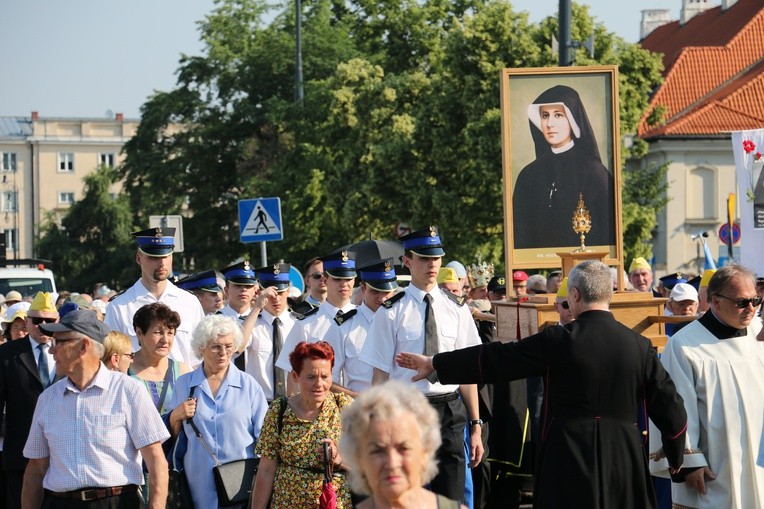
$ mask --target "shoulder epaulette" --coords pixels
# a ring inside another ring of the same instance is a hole
[[[312,308],[302,313],[296,312],[292,309],[292,313],[295,319],[299,320],[303,320],[312,315],[318,312],[319,307],[312,307]]]
[[[463,306],[466,302],[467,299],[463,296],[458,296],[450,292],[443,289],[441,289],[442,291],[448,298],[459,306]]]
[[[349,311],[335,316],[334,321],[338,324],[336,325],[341,325],[346,321],[350,319],[358,313],[357,309],[353,309]]]
[[[127,291],[128,290],[123,290],[121,291],[110,298],[109,298],[108,302],[110,302]]]
[[[393,305],[394,304],[399,301],[404,297],[406,291],[402,291],[384,301],[382,304],[386,309],[390,309]]]
[[[307,313],[312,309],[317,308],[317,306],[315,306],[309,302],[305,301],[301,301],[297,302],[292,302],[289,306],[290,311],[294,312],[294,313],[303,315]]]

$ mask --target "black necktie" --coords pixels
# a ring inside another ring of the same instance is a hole
[[[37,346],[39,350],[38,363],[38,369],[42,383],[44,388],[47,388],[50,384],[50,373],[45,350],[49,345],[42,343]]]
[[[425,313],[425,345],[424,354],[427,356],[433,356],[439,352],[438,345],[437,327],[432,306],[432,296],[429,294],[425,294],[424,299],[426,304]]]
[[[280,356],[282,344],[282,337],[279,325],[281,324],[280,318],[274,317],[272,324],[273,359],[272,361],[273,373],[273,380],[274,400],[286,394],[284,383],[284,379],[283,370],[277,367],[276,364],[278,357]]]
[[[238,356],[233,359],[234,364],[241,372],[245,371],[246,362],[245,361],[245,351],[242,351]],[[238,318],[241,323],[246,319],[247,315],[239,315]],[[247,339],[245,337],[245,342]]]

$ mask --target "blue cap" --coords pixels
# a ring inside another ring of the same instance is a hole
[[[354,252],[346,251],[339,251],[320,258],[323,263],[324,272],[337,279],[352,279],[356,277],[355,262],[356,255]]]
[[[257,283],[255,273],[250,266],[248,261],[243,261],[223,269],[221,271],[228,283],[240,285],[253,285]]]
[[[440,237],[439,238],[437,227],[433,226],[407,234],[399,239],[403,242],[404,250],[413,252],[413,253],[423,257],[441,257],[445,255]]]
[[[79,309],[79,305],[73,302],[66,302],[58,309],[59,315],[59,319],[62,318],[71,312]]]
[[[174,247],[174,240],[175,228],[165,227],[157,227],[131,233],[131,236],[137,239],[138,250],[143,254],[154,257],[164,257],[172,254]]]
[[[179,280],[176,285],[181,288],[188,291],[199,290],[215,293],[223,291],[219,285],[217,276],[214,270],[206,270],[204,271],[189,275]]]
[[[275,287],[278,292],[281,292],[289,289],[290,283],[290,273],[291,265],[286,263],[278,263],[271,266],[255,269],[260,285],[265,288],[270,287]]]
[[[663,284],[664,288],[671,290],[676,284],[683,283],[687,283],[687,280],[679,273],[674,273],[661,277],[660,280]]]
[[[398,288],[396,277],[396,273],[394,269],[393,258],[375,260],[363,265],[358,270],[362,281],[369,287],[375,290],[385,292],[393,291]]]

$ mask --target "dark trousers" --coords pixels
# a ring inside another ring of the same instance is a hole
[[[430,483],[431,491],[457,501],[462,501],[464,497],[466,466],[464,450],[464,430],[467,420],[467,413],[463,402],[459,398],[446,402],[430,403],[437,412],[440,418],[442,443],[436,454],[439,470],[437,475]]]
[[[6,498],[7,502],[6,509],[21,509],[21,497],[23,482],[24,470],[5,470],[4,473],[6,477],[7,489],[7,494]]]
[[[85,502],[69,499],[54,497],[50,492],[46,490],[42,505],[42,509],[139,509],[140,503],[139,491],[128,493],[124,493],[118,496],[109,497],[98,500]]]

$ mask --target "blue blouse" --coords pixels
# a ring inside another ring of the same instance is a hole
[[[193,421],[221,463],[255,457],[254,450],[268,406],[263,391],[252,376],[241,371],[231,363],[215,398],[203,371],[203,364],[193,371],[178,378],[172,400],[168,407],[172,409],[189,397],[189,388],[194,387],[194,395],[197,399],[196,411]],[[184,421],[182,430],[186,435],[188,446],[183,462],[195,508],[219,508],[213,474],[214,461],[187,421]]]

